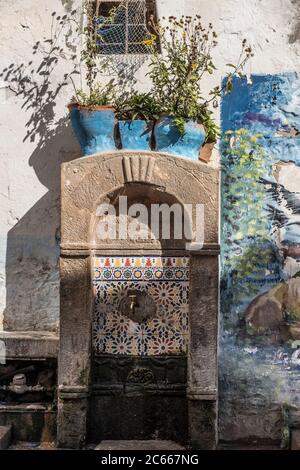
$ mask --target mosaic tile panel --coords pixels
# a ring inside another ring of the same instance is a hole
[[[186,354],[188,329],[189,257],[135,257],[94,257],[94,276],[95,308],[93,326],[93,342],[94,350],[98,353],[151,356],[168,354]],[[121,313],[121,307],[131,291],[142,292],[151,297],[156,307],[155,316],[139,323]]]

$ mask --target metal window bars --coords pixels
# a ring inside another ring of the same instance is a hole
[[[98,53],[102,55],[121,54],[146,54],[149,52],[144,41],[152,36],[147,24],[150,16],[156,17],[155,2],[144,0],[119,0],[121,1],[110,0],[100,1],[98,0],[95,5],[95,25],[97,36]]]

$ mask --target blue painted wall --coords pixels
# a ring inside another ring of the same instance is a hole
[[[279,75],[252,75],[251,85],[245,80],[235,79],[232,93],[224,96],[222,103],[222,204],[221,261],[222,265],[221,290],[221,310],[222,314],[220,348],[220,438],[227,440],[255,440],[276,441],[286,445],[286,417],[292,406],[300,407],[300,256],[300,137],[300,81],[295,73]]]

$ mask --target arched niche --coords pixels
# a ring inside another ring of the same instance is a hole
[[[107,249],[140,251],[147,250],[169,251],[176,250],[184,250],[189,240],[185,235],[184,224],[188,225],[188,231],[192,231],[193,221],[193,216],[185,210],[184,203],[168,192],[160,187],[150,183],[136,182],[130,182],[107,193],[98,201],[91,218],[90,231],[90,248],[96,250]],[[162,222],[169,226],[162,232]],[[161,214],[165,209],[165,215]]]

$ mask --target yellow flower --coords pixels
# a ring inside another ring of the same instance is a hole
[[[197,64],[196,63],[192,63],[192,70],[195,71],[197,67]]]
[[[143,43],[144,44],[147,46],[151,46],[154,45],[157,38],[157,36],[153,34],[151,34],[151,38],[147,39],[144,40]]]

